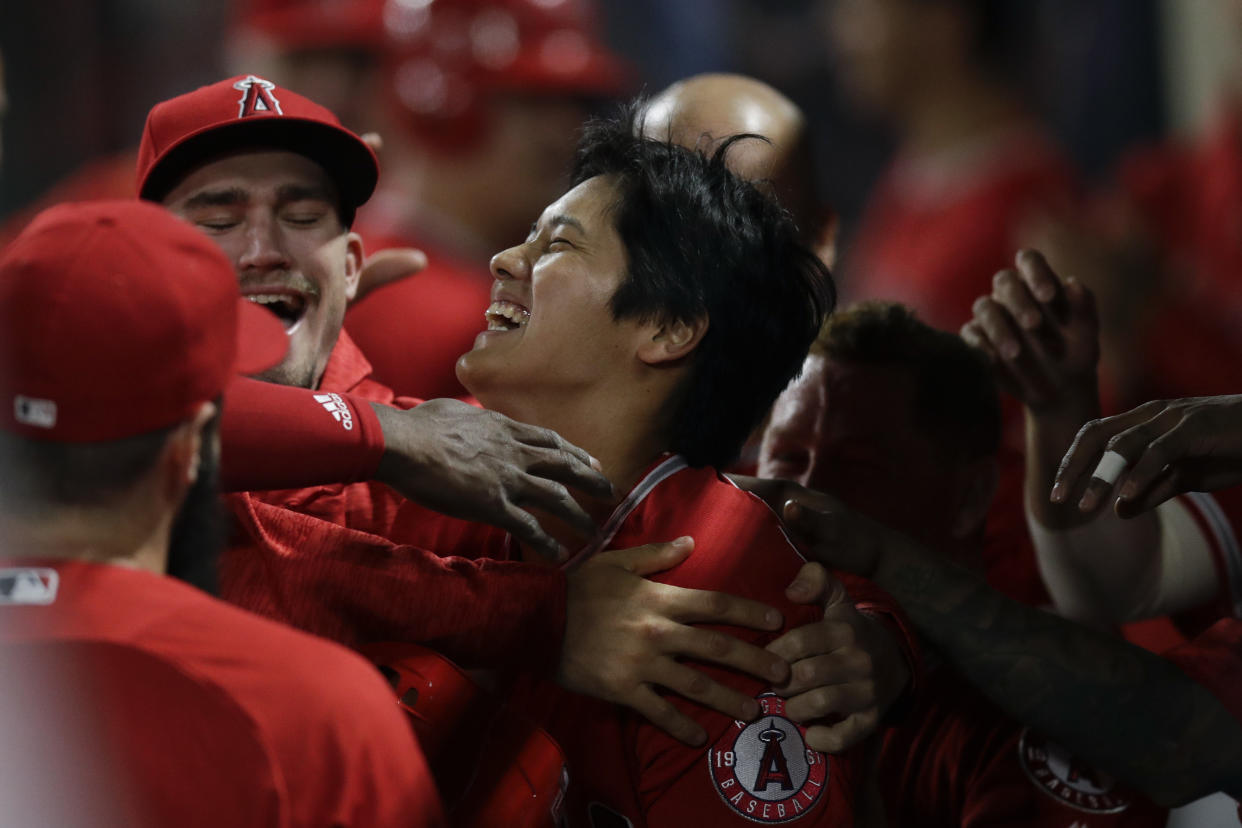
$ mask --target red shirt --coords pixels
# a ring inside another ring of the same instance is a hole
[[[1086,828],[1132,826],[1163,827],[1168,811],[1126,790],[1107,775],[1086,766],[1064,749],[1010,720],[951,669],[932,669],[914,707],[884,735],[878,770],[881,794],[890,825],[917,825],[921,828],[978,828],[1003,825],[1018,828]]]
[[[0,721],[5,737],[0,753],[21,757],[21,773],[39,786],[22,797],[5,796],[5,815],[21,825],[23,809],[56,808],[74,825],[181,826],[442,825],[439,803],[424,760],[384,681],[368,663],[342,648],[241,611],[173,579],[130,568],[69,561],[6,561],[0,571],[0,646],[5,666]]]
[[[957,160],[937,159],[935,170],[914,160],[898,159],[885,174],[866,208],[845,262],[847,293],[851,299],[881,299],[901,302],[915,309],[926,323],[955,333],[970,317],[975,298],[990,293],[993,274],[1012,265],[1024,224],[1041,213],[1063,212],[1072,202],[1076,189],[1067,163],[1051,143],[1032,128],[1016,128],[986,145],[960,149]]]
[[[852,825],[856,789],[861,771],[858,753],[830,757],[805,748],[801,728],[783,715],[783,704],[762,681],[710,665],[694,664],[714,679],[759,699],[765,714],[753,724],[738,722],[676,696],[668,697],[679,710],[695,719],[709,733],[707,746],[693,749],[673,739],[629,710],[572,694],[546,683],[528,692],[527,710],[563,746],[569,766],[570,781],[567,808],[570,825],[634,825],[751,825],[755,822],[791,821],[807,825]],[[785,629],[775,633],[728,628],[726,632],[761,646],[787,630],[820,619],[822,608],[790,604],[783,594],[804,561],[787,538],[777,517],[758,499],[736,488],[711,468],[687,469],[680,457],[669,457],[656,466],[633,490],[604,527],[603,539],[580,553],[567,565],[573,567],[600,548],[625,548],[690,534],[696,549],[684,563],[652,579],[677,586],[720,590],[765,602],[784,612]],[[851,578],[846,585],[861,608],[891,608],[891,599],[866,581]]]
[[[535,670],[550,668],[557,661],[564,627],[565,578],[559,570],[523,563],[481,559],[503,556],[504,533],[445,517],[420,507],[378,482],[355,482],[276,491],[240,493],[225,497],[234,519],[234,533],[221,562],[221,596],[235,604],[352,646],[369,641],[410,641],[436,648],[463,665],[496,667],[518,663]],[[417,401],[395,399],[392,391],[369,377],[369,363],[343,331],[319,385],[320,396],[342,395],[399,406]]]
[[[376,249],[394,246],[415,246],[428,253],[428,266],[416,275],[378,289],[347,309],[345,326],[371,360],[377,378],[400,394],[426,399],[463,395],[467,393],[456,378],[455,368],[458,357],[472,349],[475,337],[486,327],[484,315],[490,301],[490,292],[494,281],[485,262],[467,262],[455,258],[418,239],[392,239],[379,242]]]

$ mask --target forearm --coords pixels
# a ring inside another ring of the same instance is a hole
[[[1142,614],[1142,608],[1150,606],[1160,578],[1160,523],[1155,513],[1123,521],[1108,509],[1089,516],[1078,510],[1076,499],[1054,505],[1048,498],[1059,464],[1081,426],[1099,415],[1098,396],[1092,387],[1065,394],[1059,404],[1025,412],[1026,456],[1024,506],[1043,580],[1059,612],[1067,617],[1100,625],[1116,624]]]
[[[873,579],[900,602],[917,630],[976,686],[1012,717],[1037,729],[1161,803],[1176,805],[1226,786],[1242,772],[1242,729],[1213,696],[1167,661],[1117,639],[1006,599],[969,571],[910,550],[890,549],[881,559]]]
[[[328,395],[327,405],[313,391],[238,377],[226,388],[221,424],[221,482],[223,491],[253,491],[294,488],[371,479],[384,452],[384,439],[379,422],[370,404],[347,395]]]

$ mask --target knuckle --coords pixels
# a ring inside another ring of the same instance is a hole
[[[694,698],[701,699],[708,695],[712,687],[712,681],[703,673],[693,670],[686,687],[687,694]]]
[[[705,645],[707,650],[711,655],[719,657],[726,655],[732,650],[731,643],[732,639],[720,632],[713,631],[709,633],[705,640]]]
[[[723,616],[727,614],[731,607],[731,600],[726,594],[719,592],[712,592],[707,595],[706,602],[708,612],[715,616]]]

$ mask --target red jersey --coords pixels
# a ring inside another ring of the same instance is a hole
[[[1075,199],[1075,188],[1068,164],[1052,143],[1032,128],[1015,128],[1001,136],[994,136],[987,145],[962,148],[953,159],[937,158],[932,164],[899,158],[885,174],[866,208],[845,263],[847,291],[851,299],[884,299],[908,304],[930,325],[956,333],[970,317],[975,298],[990,293],[994,272],[1012,266],[1024,224],[1041,213],[1062,213]]]
[[[5,666],[5,702],[0,708],[5,754],[21,757],[22,772],[41,786],[56,778],[55,793],[5,799],[6,816],[21,824],[25,807],[84,811],[65,824],[147,826],[373,826],[442,824],[439,803],[425,762],[385,683],[368,663],[347,650],[238,610],[178,581],[132,568],[72,561],[9,561],[0,568],[0,646]]]
[[[485,315],[494,281],[485,262],[463,262],[417,239],[381,240],[376,247],[411,246],[422,248],[428,255],[428,266],[418,274],[375,290],[347,310],[344,325],[373,363],[375,377],[401,394],[425,399],[462,396],[467,393],[457,379],[455,369],[458,357],[472,349],[475,337],[486,327]]]
[[[501,666],[519,662],[534,670],[550,668],[557,661],[564,626],[565,578],[560,571],[530,564],[483,559],[503,556],[504,533],[432,513],[377,482],[354,482],[275,491],[239,493],[225,496],[235,524],[229,546],[221,560],[221,596],[252,611],[355,647],[364,642],[401,640],[421,643],[439,650],[465,666]],[[418,402],[396,398],[391,390],[369,378],[370,365],[344,331],[330,358],[318,391],[337,412],[334,395],[401,406]]]
[[[921,828],[981,828],[985,826],[1011,826],[1015,828],[1093,828],[1129,826],[1165,826],[1168,811],[1123,788],[1108,775],[1087,766],[1063,748],[1009,719],[955,672],[942,667],[931,671],[915,704],[897,725],[885,731],[878,769],[880,790],[890,825],[917,825]]]
[[[759,680],[711,665],[695,664],[714,679],[758,699],[764,714],[752,723],[738,722],[673,695],[669,700],[706,729],[709,743],[704,748],[689,748],[626,709],[569,693],[547,683],[527,692],[523,705],[564,748],[569,766],[568,812],[570,825],[746,825],[792,821],[806,825],[851,825],[861,762],[857,752],[831,757],[806,748],[802,728],[784,715],[783,701]],[[681,457],[668,457],[656,466],[625,499],[605,525],[602,537],[566,564],[572,568],[600,549],[633,547],[653,540],[692,535],[696,550],[680,565],[652,579],[681,587],[720,590],[768,603],[784,612],[786,630],[820,619],[821,608],[791,604],[783,594],[804,561],[784,533],[779,520],[763,502],[737,488],[711,468],[689,469]],[[861,609],[891,606],[881,590],[860,579],[848,579],[847,585]],[[728,633],[760,646],[781,634],[729,628]]]

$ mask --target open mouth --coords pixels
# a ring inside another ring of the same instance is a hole
[[[309,303],[308,297],[302,293],[259,293],[247,294],[243,297],[250,301],[263,306],[280,318],[285,328],[286,332],[291,334],[305,316]]]
[[[515,330],[525,327],[529,320],[530,312],[527,308],[506,300],[498,300],[491,303],[485,313],[488,331],[508,331]]]

